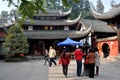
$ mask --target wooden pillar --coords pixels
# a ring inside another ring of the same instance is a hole
[[[118,54],[120,54],[120,24],[118,22],[117,25],[117,30],[118,42]]]

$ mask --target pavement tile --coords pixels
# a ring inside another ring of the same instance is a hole
[[[120,56],[116,57],[104,58],[101,58],[101,61],[100,72],[99,76],[95,76],[95,78],[90,78],[87,76],[82,75],[84,76],[82,77],[76,77],[76,62],[75,60],[71,60],[71,61],[68,68],[68,78],[65,78],[65,77],[62,72],[62,66],[60,65],[54,66],[54,65],[51,67],[49,67],[48,76],[48,80],[119,80],[119,76],[120,72],[119,69],[120,71],[119,67],[120,69]],[[81,69],[84,69],[84,65],[83,68]]]

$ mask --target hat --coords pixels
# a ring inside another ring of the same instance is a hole
[[[79,48],[79,45],[76,45],[76,48]]]

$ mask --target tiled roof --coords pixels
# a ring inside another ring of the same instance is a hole
[[[30,20],[26,20],[24,23],[24,25],[53,25],[57,26],[62,25],[72,25],[76,23],[80,20],[81,14],[75,19],[73,20],[34,20],[32,24]]]
[[[98,32],[111,33],[116,33],[116,30],[113,28],[107,25],[107,23],[99,20],[94,20],[82,19],[81,22],[82,23],[86,26],[88,26],[92,24],[92,28],[94,32]]]
[[[91,30],[91,27],[87,28],[86,30],[82,31],[78,31],[68,30],[64,31],[60,30],[50,30],[52,31],[48,30],[43,30],[37,31],[39,30],[33,31],[25,31],[25,33],[29,40],[30,39],[63,39],[68,37],[75,38],[82,38],[88,35]]]
[[[42,12],[40,12],[34,16],[66,16],[70,14],[72,9],[72,7],[69,11],[63,12],[60,10],[46,10],[47,14]]]

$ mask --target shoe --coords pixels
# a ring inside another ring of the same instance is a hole
[[[57,63],[54,65],[57,66]]]
[[[98,74],[95,74],[95,76],[98,76]]]
[[[83,77],[83,75],[80,76]]]
[[[65,75],[65,78],[67,78],[67,75]]]

